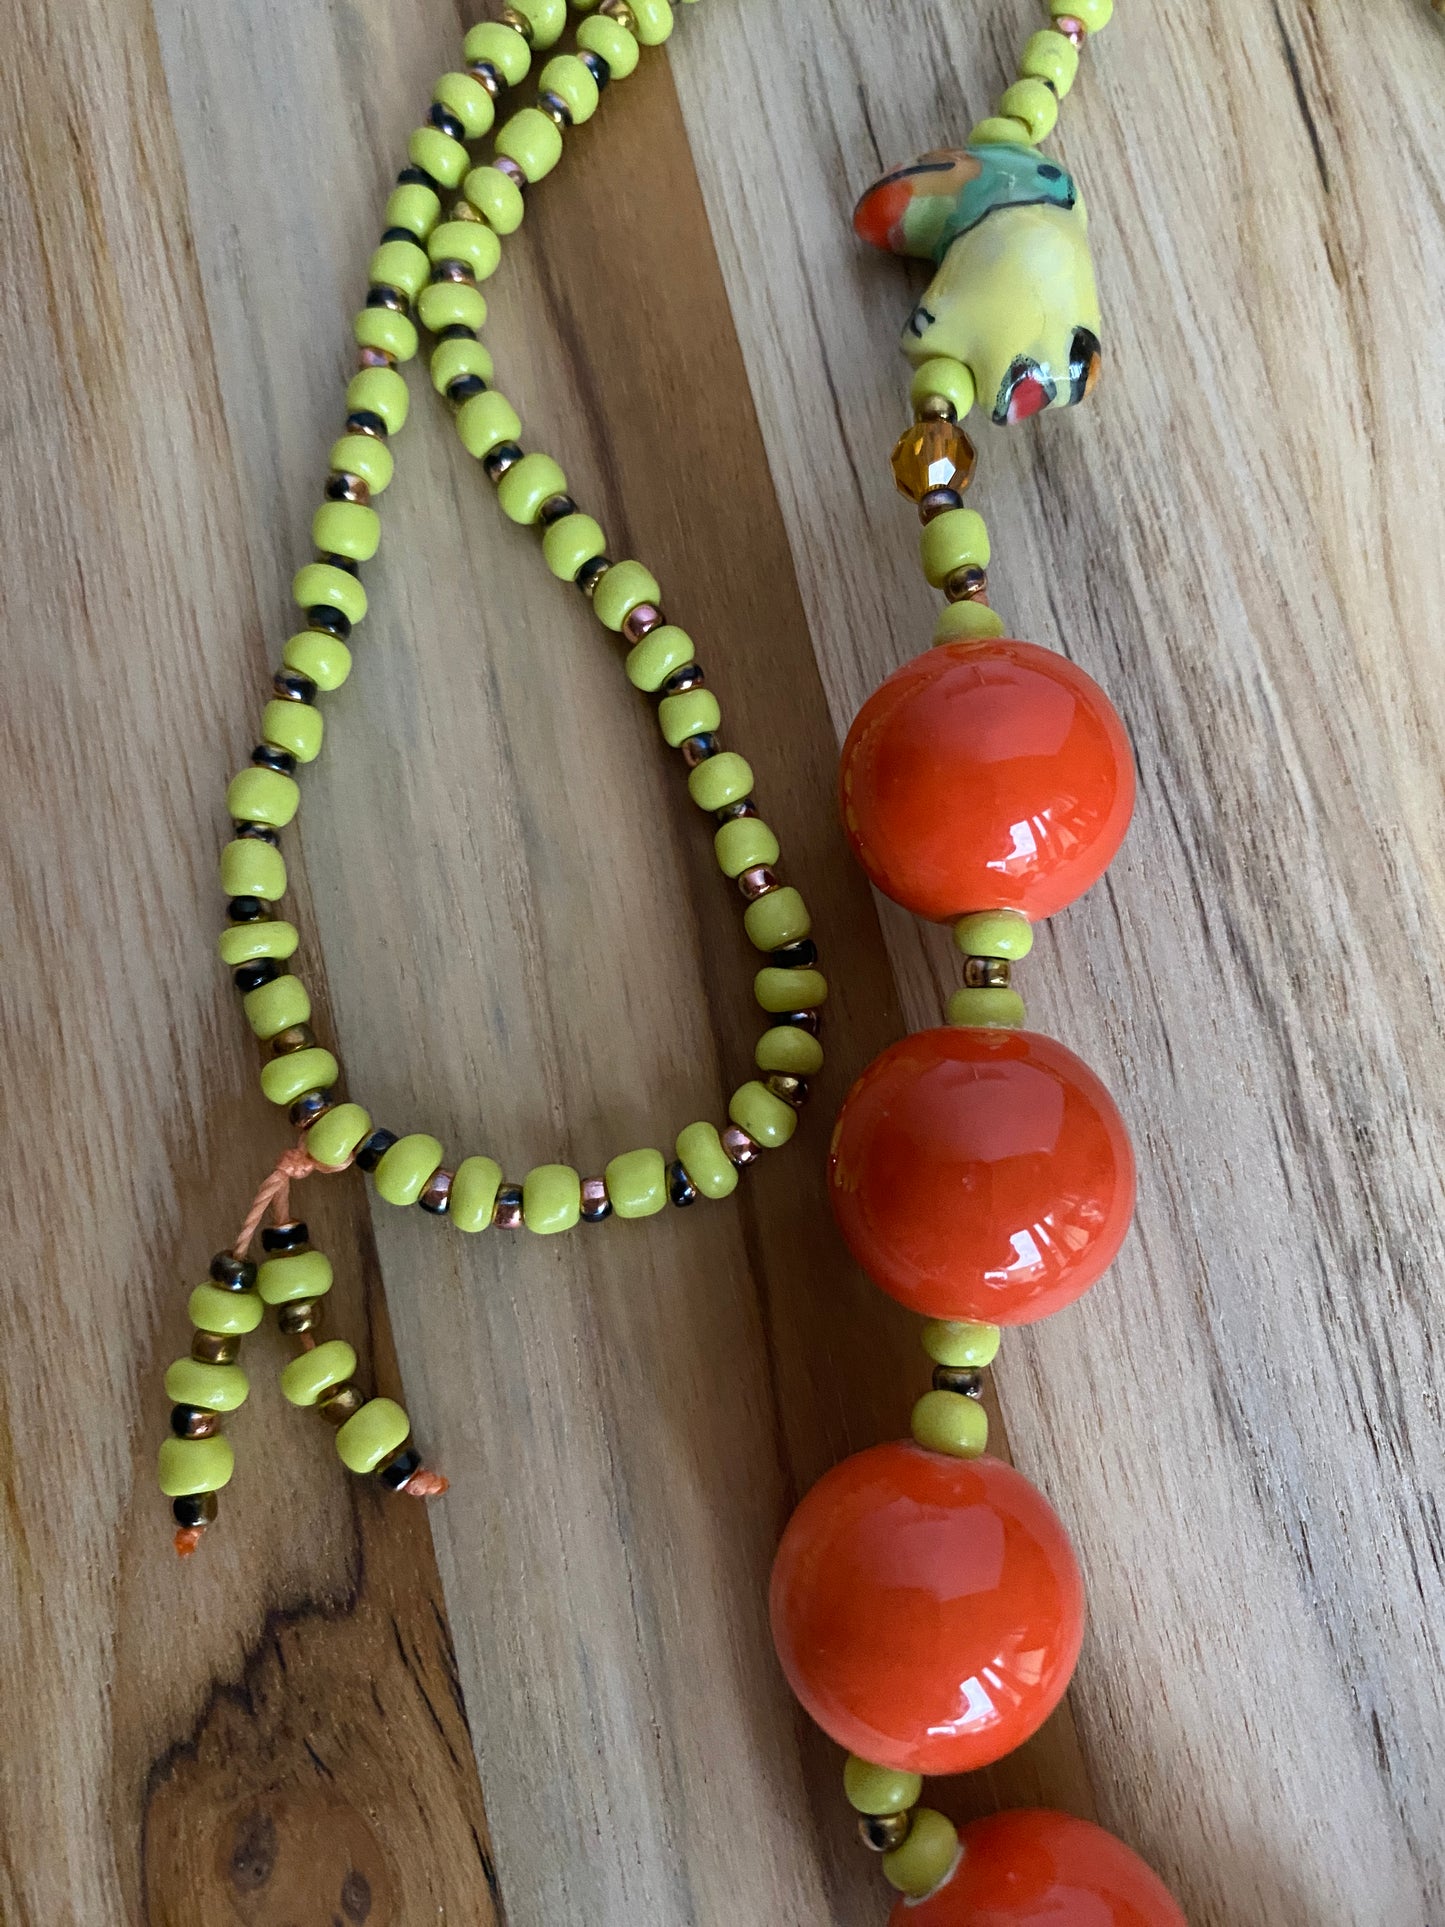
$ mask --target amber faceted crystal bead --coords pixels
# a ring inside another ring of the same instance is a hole
[[[964,1462],[900,1442],[871,1448],[834,1467],[806,1494],[787,1526],[775,1561],[770,1596],[772,1631],[783,1670],[804,1708],[837,1744],[878,1765],[917,1774],[951,1774],[986,1767],[1029,1739],[1059,1702],[1074,1670],[1084,1626],[1083,1590],[1076,1560],[1064,1528],[1043,1496],[1009,1465],[986,1456]]]
[[[892,452],[891,465],[896,485],[902,494],[917,505],[933,489],[950,489],[961,494],[968,486],[975,468],[975,450],[968,436],[956,422],[942,419],[917,420],[903,433]]]
[[[1022,1809],[982,1818],[960,1830],[961,1857],[951,1876],[925,1900],[895,1905],[888,1927],[1062,1927],[1062,1923],[1088,1923],[1088,1927],[1186,1927],[1185,1916],[1155,1873],[1124,1844],[1093,1824],[1058,1812]]]

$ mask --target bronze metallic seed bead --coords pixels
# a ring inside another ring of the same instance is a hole
[[[714,812],[714,820],[720,824],[744,818],[758,817],[759,811],[757,805],[750,797],[727,805]]]
[[[1011,980],[1011,968],[1009,959],[971,956],[965,959],[963,975],[965,987],[973,988],[1009,987]]]
[[[354,1382],[347,1382],[332,1388],[318,1399],[316,1409],[329,1424],[338,1427],[361,1410],[367,1401],[364,1392]]]
[[[659,699],[689,691],[704,686],[706,678],[702,666],[696,662],[682,666],[665,679],[657,692]]]
[[[920,519],[925,525],[942,513],[961,507],[963,498],[957,490],[945,487],[927,490],[918,503]]]
[[[442,1167],[436,1172],[423,1190],[418,1200],[421,1209],[433,1215],[445,1215],[449,1208],[450,1193],[455,1173]]]
[[[986,600],[988,583],[986,570],[970,566],[956,571],[947,578],[944,587],[947,598],[951,603],[963,600]]]
[[[177,1404],[172,1409],[170,1416],[170,1429],[175,1436],[187,1439],[210,1437],[220,1432],[222,1425],[220,1414],[205,1407],[187,1404]]]
[[[810,938],[803,938],[773,950],[770,954],[770,962],[777,968],[809,968],[817,963],[819,954],[816,943]]]
[[[1081,49],[1087,36],[1087,29],[1083,22],[1074,15],[1055,16],[1052,22],[1053,28],[1064,35],[1076,49]]]
[[[568,516],[577,512],[577,504],[567,493],[560,493],[544,500],[538,511],[537,520],[542,526],[547,527]]]
[[[433,126],[454,140],[462,143],[466,137],[466,129],[464,123],[442,102],[434,101],[429,109],[428,118]]]
[[[719,753],[722,747],[720,737],[715,732],[701,732],[685,739],[679,747],[681,756],[687,768],[691,770]]]
[[[606,555],[593,558],[583,564],[574,577],[575,584],[589,600],[594,596],[597,585],[613,564]]]
[[[645,602],[637,605],[623,620],[622,633],[627,641],[634,644],[642,640],[655,629],[663,625],[666,620],[661,609],[650,603]]]
[[[496,68],[486,61],[477,61],[468,65],[465,70],[468,75],[477,80],[495,102],[505,89],[506,84]]]
[[[507,156],[497,155],[489,163],[493,168],[513,182],[520,192],[525,192],[529,184],[526,176],[520,165]]]
[[[912,1821],[911,1812],[880,1815],[862,1815],[858,1821],[858,1833],[863,1845],[871,1851],[882,1854],[900,1847],[910,1832]]]
[[[369,288],[366,296],[365,305],[370,308],[383,308],[396,313],[404,313],[408,305],[406,298],[402,292],[392,287],[377,285]]]
[[[287,776],[293,776],[297,765],[293,754],[268,743],[261,743],[254,748],[249,759],[253,766],[268,769]]]
[[[319,1327],[324,1312],[321,1301],[299,1299],[279,1307],[277,1317],[278,1328],[287,1336],[298,1337],[312,1332]]]
[[[305,611],[308,630],[326,634],[337,640],[346,641],[351,632],[351,623],[342,611],[329,605],[315,604]]]
[[[980,1371],[969,1368],[953,1368],[942,1365],[936,1365],[932,1375],[932,1385],[935,1390],[946,1391],[973,1398],[981,1398],[983,1387],[983,1376]]]
[[[291,1026],[277,1034],[271,1041],[272,1056],[278,1057],[315,1047],[317,1039],[313,1029],[309,1024],[303,1023]]]
[[[282,1223],[265,1226],[261,1233],[262,1249],[269,1254],[293,1253],[305,1249],[309,1243],[309,1228],[304,1220],[289,1220]]]
[[[585,1223],[601,1223],[612,1215],[613,1208],[607,1193],[605,1179],[599,1177],[583,1179],[581,1186],[581,1218]]]
[[[172,1515],[177,1525],[183,1528],[202,1528],[215,1522],[218,1512],[218,1501],[215,1491],[178,1497],[172,1502]]]
[[[742,1128],[731,1123],[719,1134],[724,1151],[735,1167],[742,1169],[756,1161],[761,1154],[760,1148]]]
[[[779,880],[774,871],[762,864],[743,870],[736,879],[738,888],[745,899],[751,903],[779,886]]]
[[[307,1091],[291,1103],[288,1112],[288,1118],[292,1126],[300,1130],[307,1129],[336,1107],[338,1102],[332,1087]]]
[[[239,1355],[240,1337],[234,1334],[221,1334],[199,1330],[194,1333],[191,1348],[191,1356],[201,1362],[219,1364],[233,1363]]]
[[[363,478],[346,471],[333,471],[324,490],[327,500],[367,505],[370,498],[370,488]]]
[[[256,1285],[257,1267],[250,1259],[238,1258],[231,1252],[223,1251],[216,1254],[210,1262],[209,1272],[210,1280],[225,1290],[238,1291],[249,1289]]]
[[[237,819],[233,824],[233,833],[238,840],[256,840],[279,849],[279,837],[275,831],[267,825]]]
[[[504,1184],[498,1191],[493,1213],[492,1222],[495,1227],[506,1229],[517,1229],[524,1225],[522,1187]]]
[[[603,0],[603,4],[597,9],[600,13],[613,19],[628,32],[636,32],[636,17],[631,6],[624,0]]]
[[[448,214],[449,220],[484,224],[484,216],[463,198],[458,198],[453,204]]]
[[[454,283],[475,285],[475,277],[471,268],[467,263],[453,259],[447,259],[435,264],[431,278],[433,284]]]
[[[498,17],[500,23],[508,26],[520,34],[530,47],[534,38],[534,31],[531,21],[524,13],[510,6],[504,6]]]
[[[395,357],[385,350],[363,345],[357,352],[357,365],[358,369],[391,368],[395,367]]]
[[[555,93],[548,91],[542,91],[537,95],[536,106],[557,128],[559,132],[565,132],[573,126],[573,117],[565,102]]]
[[[356,433],[380,440],[384,440],[387,432],[384,422],[370,411],[357,410],[347,415],[345,425],[348,433]]]
[[[294,671],[282,668],[274,673],[272,683],[275,694],[283,700],[306,704],[313,704],[317,691],[317,685],[310,679]]]
[[[798,1107],[805,1103],[809,1094],[809,1087],[806,1079],[789,1073],[771,1073],[766,1080],[766,1088],[774,1095],[793,1106]]]
[[[490,481],[498,484],[505,474],[523,458],[523,451],[515,443],[504,443],[493,449],[483,460],[482,466]]]
[[[956,408],[952,401],[944,396],[935,394],[924,398],[915,409],[915,418],[919,420],[943,420],[952,421],[956,419]]]

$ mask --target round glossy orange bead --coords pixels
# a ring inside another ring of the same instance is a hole
[[[872,1762],[915,1774],[950,1774],[984,1767],[1021,1745],[1039,1727],[1066,1691],[1082,1639],[1084,1612],[1081,1578],[1065,1529],[1041,1494],[1010,1466],[988,1456],[964,1462],[898,1442],[869,1449],[832,1469],[804,1497],[785,1530],[772,1573],[770,1605],[774,1641],[786,1676],[805,1709],[838,1744]]]
[[[1071,1304],[1112,1262],[1129,1228],[1135,1196],[1135,1164],[1126,1126],[1105,1087],[1081,1060],[1056,1041],[1033,1032],[941,1027],[907,1037],[881,1054],[854,1084],[838,1116],[829,1153],[829,1190],[837,1220],[857,1261],[880,1287],[921,1316],[1008,1325],[1033,1322]]]
[[[1068,905],[1100,877],[1122,842],[1135,803],[1134,765],[1124,728],[1103,690],[1066,658],[1027,642],[1001,639],[943,644],[902,667],[875,691],[855,718],[842,751],[841,796],[844,825],[861,864],[879,890],[922,917],[945,921],[975,910],[1014,909],[1037,921]]]
[[[1029,1810],[997,1814],[961,1829],[962,1856],[951,1878],[924,1902],[897,1904],[890,1917],[889,1927],[1060,1927],[1063,1922],[1095,1927],[1187,1927],[1183,1913],[1153,1871],[1119,1840],[1090,1823],[1057,1812]]]

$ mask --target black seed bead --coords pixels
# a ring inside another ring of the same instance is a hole
[[[371,1134],[357,1150],[354,1160],[358,1167],[367,1172],[374,1171],[384,1153],[398,1140],[397,1135],[384,1129],[379,1129]]]
[[[659,700],[672,695],[688,692],[705,684],[705,675],[701,665],[694,663],[685,665],[668,676],[658,689],[657,694]]]
[[[174,1499],[172,1503],[172,1516],[179,1527],[186,1528],[209,1525],[217,1517],[218,1505],[215,1492],[187,1495]]]
[[[770,960],[773,965],[782,968],[804,968],[813,966],[819,958],[816,944],[810,939],[805,938],[780,947],[771,953]]]
[[[198,1418],[210,1416],[207,1408],[186,1404],[178,1404],[172,1407],[169,1423],[171,1432],[177,1437],[184,1438],[192,1436],[192,1427]]]
[[[287,776],[295,775],[296,762],[294,755],[271,744],[263,743],[254,747],[249,760],[253,766],[268,769]]]
[[[582,63],[591,73],[600,92],[609,84],[611,77],[611,67],[609,62],[602,56],[589,50],[584,50],[579,57]]]
[[[322,551],[317,554],[317,561],[341,570],[358,579],[360,574],[360,564],[354,558]]]
[[[447,399],[459,407],[468,400],[486,390],[486,381],[473,373],[457,377],[446,389]]]
[[[720,739],[714,732],[702,732],[687,739],[681,747],[687,756],[690,766],[694,767],[718,754],[722,747]]]
[[[308,627],[313,630],[330,635],[333,639],[345,641],[351,633],[351,621],[338,609],[325,604],[312,606],[305,611]]]
[[[680,1161],[675,1159],[668,1164],[666,1173],[669,1199],[674,1206],[681,1207],[689,1206],[697,1200],[699,1193]]]
[[[509,83],[496,67],[488,61],[480,60],[469,64],[468,72],[490,90],[495,87],[498,94],[507,90]]]
[[[499,445],[490,451],[484,459],[482,465],[489,478],[496,481],[522,458],[523,452],[518,445],[508,442]]]
[[[820,1021],[816,1010],[801,1010],[771,1015],[772,1025],[799,1028],[816,1037],[820,1028]]]
[[[268,825],[237,820],[233,824],[233,832],[237,839],[261,841],[275,848],[279,848],[279,837],[276,831]]]
[[[267,907],[260,899],[250,896],[239,896],[228,900],[227,913],[231,922],[242,924],[266,920],[268,915]]]
[[[317,693],[317,686],[311,679],[292,671],[284,669],[276,672],[273,678],[273,687],[278,695],[288,700],[309,704],[314,702]]]
[[[383,244],[392,242],[401,241],[417,246],[417,237],[413,231],[404,227],[394,226],[382,231],[381,240]]]
[[[748,798],[725,806],[714,812],[714,820],[720,824],[747,817],[756,817],[759,813],[756,805]]]
[[[250,1260],[237,1258],[232,1252],[223,1251],[216,1254],[210,1262],[209,1273],[210,1279],[225,1290],[238,1291],[249,1289],[254,1286],[257,1274],[256,1265]]]
[[[549,526],[577,512],[578,505],[569,495],[562,493],[549,498],[543,503],[539,512],[538,519],[543,526]]]
[[[238,992],[247,993],[283,975],[282,966],[273,959],[261,958],[243,964],[233,971],[233,982]]]
[[[932,1376],[933,1389],[952,1392],[975,1399],[982,1397],[983,1377],[980,1371],[968,1368],[953,1368],[940,1364],[935,1367]]]
[[[289,1106],[288,1116],[290,1123],[298,1129],[306,1129],[334,1106],[330,1087],[305,1093]]]
[[[386,438],[387,428],[383,419],[372,411],[356,410],[346,416],[345,426],[348,432],[368,432],[382,439]]]
[[[606,555],[593,558],[583,564],[574,577],[575,584],[585,595],[589,595],[596,584],[612,565],[610,559]]]
[[[295,1220],[283,1224],[264,1227],[261,1233],[262,1249],[269,1253],[289,1253],[305,1248],[309,1242],[309,1227],[304,1221]]]
[[[399,291],[386,286],[376,285],[369,288],[366,296],[365,305],[369,308],[381,308],[396,312],[404,312],[408,304],[405,296]]]
[[[464,324],[457,323],[448,326],[439,331],[435,338],[439,341],[462,339],[474,341],[479,339],[475,329],[469,327]]]
[[[465,126],[443,102],[434,101],[430,108],[428,117],[432,125],[453,139],[460,142],[464,141],[466,132]]]
[[[414,165],[409,165],[398,173],[396,180],[398,185],[418,185],[436,188],[437,184],[426,170]]]
[[[550,91],[543,91],[538,93],[536,106],[564,128],[570,128],[574,125],[572,113],[560,96]]]
[[[377,1468],[375,1476],[387,1490],[398,1491],[421,1468],[421,1454],[413,1447],[407,1446]]]

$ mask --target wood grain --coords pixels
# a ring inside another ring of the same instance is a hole
[[[0,1364],[6,1497],[0,1918],[9,1923],[547,1923],[877,1922],[887,1905],[851,1840],[833,1750],[792,1708],[770,1659],[762,1601],[771,1546],[797,1492],[840,1454],[900,1430],[923,1375],[912,1328],[846,1262],[821,1198],[826,1124],[852,1074],[905,1025],[932,1022],[952,977],[946,946],[871,903],[832,822],[836,735],[879,676],[927,640],[930,607],[885,462],[902,417],[904,272],[853,250],[847,205],[876,168],[966,129],[1032,19],[1020,1],[895,12],[845,0],[782,9],[707,0],[575,140],[488,290],[500,383],[615,541],[652,564],[699,650],[813,912],[833,981],[828,1065],[801,1138],[729,1204],[555,1241],[462,1238],[343,1179],[306,1207],[337,1263],[336,1322],[395,1386],[388,1311],[417,1425],[455,1485],[429,1517],[343,1480],[323,1430],[281,1406],[259,1347],[222,1526],[185,1570],[170,1561],[151,1469],[188,1284],[231,1230],[277,1138],[210,947],[224,778],[245,754],[314,502],[384,181],[466,22],[452,7],[88,0],[64,13],[7,0],[3,433],[6,887],[3,940],[12,1311]],[[1445,718],[1432,620],[1445,599],[1444,418],[1430,360],[1445,266],[1441,23],[1421,4],[1184,7],[1121,10],[1087,60],[1058,144],[1088,191],[1109,329],[1107,379],[1089,408],[982,441],[975,497],[995,536],[995,599],[1024,634],[1065,647],[1117,694],[1141,758],[1141,814],[1109,882],[1042,936],[1026,981],[1034,1020],[1082,1051],[1125,1102],[1145,1168],[1138,1231],[1112,1277],[1069,1315],[1010,1342],[998,1372],[1017,1457],[1072,1523],[1089,1580],[1093,1626],[1067,1717],[993,1774],[943,1793],[957,1811],[1028,1798],[1098,1811],[1166,1872],[1200,1927],[1441,1927],[1440,1231],[1442,858],[1436,831]],[[600,1162],[719,1109],[751,1058],[750,956],[701,827],[588,612],[505,523],[419,380],[352,682],[335,698],[291,855],[306,974],[358,1094],[392,1129],[435,1128],[453,1153]]]

